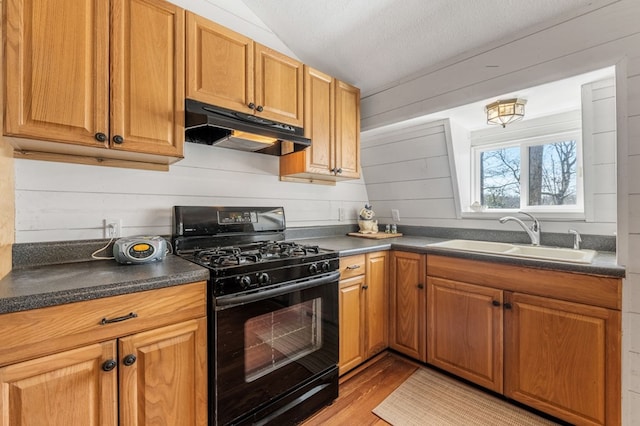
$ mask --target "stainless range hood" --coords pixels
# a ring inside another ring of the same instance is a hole
[[[256,152],[273,155],[280,155],[304,149],[311,145],[311,140],[304,137],[304,130],[301,128],[273,121],[249,114],[242,113],[203,103],[195,100],[187,99],[185,105],[185,141],[189,142],[205,144],[246,151]],[[283,142],[292,142],[286,144],[286,149]]]

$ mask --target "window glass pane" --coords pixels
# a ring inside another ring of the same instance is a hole
[[[480,157],[481,179],[481,203],[489,208],[520,208],[520,148],[516,146],[495,150],[481,152]]]
[[[577,201],[576,176],[577,163],[576,140],[571,140],[542,145],[529,146],[529,205],[575,205]]]

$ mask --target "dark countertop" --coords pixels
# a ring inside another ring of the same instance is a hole
[[[544,269],[608,276],[619,278],[625,277],[625,268],[616,264],[616,254],[612,252],[598,252],[591,264],[584,264],[526,258],[475,252],[467,252],[443,248],[426,246],[430,244],[444,241],[448,239],[416,236],[407,236],[377,240],[350,236],[332,236],[334,237],[312,238],[296,240],[302,243],[316,245],[325,248],[340,251],[340,257],[376,251],[394,249],[429,254],[440,254],[454,257],[493,262]]]
[[[124,294],[172,286],[209,279],[209,270],[171,254],[161,262],[136,265],[122,265],[112,260],[100,260],[52,265],[45,265],[13,270],[0,281],[0,314]]]
[[[47,265],[38,265],[15,269],[0,281],[0,314],[148,290],[209,279],[209,270],[173,255],[169,255],[161,262],[138,265],[121,265],[112,260],[99,260]],[[426,246],[432,243],[443,241],[447,239],[418,236],[408,236],[378,240],[353,237],[345,235],[298,239],[296,241],[338,251],[341,257],[376,251],[394,249],[419,253],[440,254],[456,257],[537,268],[616,277],[625,277],[625,268],[617,265],[615,252],[598,252],[592,264],[580,264],[531,259],[461,251]]]

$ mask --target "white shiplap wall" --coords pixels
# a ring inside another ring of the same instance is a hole
[[[623,352],[622,391],[623,425],[640,425],[640,24],[640,1],[636,0],[594,1],[581,13],[528,29],[508,40],[502,40],[439,65],[394,87],[362,99],[362,129],[367,130],[485,99],[499,93],[510,92],[616,64],[617,156],[617,230],[619,263],[627,267],[627,276],[623,284]]]
[[[284,206],[288,227],[296,227],[356,223],[358,210],[368,201],[363,180],[340,182],[335,186],[282,182],[278,178],[279,164],[278,157],[195,144],[187,143],[185,147],[185,159],[171,166],[168,172],[112,168],[17,159],[15,163],[16,184],[16,243],[103,238],[103,219],[111,218],[122,219],[124,235],[154,234],[171,235],[171,207],[177,205]],[[345,221],[339,222],[339,209],[345,209]]]

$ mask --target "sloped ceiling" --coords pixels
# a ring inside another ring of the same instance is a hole
[[[526,28],[569,13],[591,4],[593,0],[395,0],[242,0],[291,50],[303,62],[359,87],[364,96],[393,85],[397,81],[415,75],[436,64],[484,45],[505,38]]]

